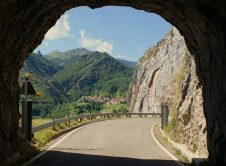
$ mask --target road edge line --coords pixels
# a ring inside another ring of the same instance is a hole
[[[48,148],[43,151],[34,157],[32,158],[27,162],[21,165],[23,166],[27,166],[31,164],[36,160],[44,155],[50,150],[54,148],[66,139],[75,132],[79,130],[79,128],[80,130],[82,126],[79,127],[73,130],[68,133],[58,141],[52,145]]]
[[[168,155],[181,166],[186,166],[181,162],[180,161],[175,155],[174,155],[163,146],[157,139],[154,134],[154,130],[153,132],[155,126],[159,123],[156,123],[152,126],[151,131],[151,135],[157,145]]]

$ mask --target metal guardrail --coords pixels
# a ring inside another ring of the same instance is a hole
[[[91,119],[99,117],[103,118],[118,117],[124,116],[128,117],[137,116],[141,117],[156,116],[161,116],[161,113],[100,113],[96,114],[91,114],[79,115],[63,118],[54,120],[50,122],[49,122],[39,125],[32,127],[32,133],[42,130],[49,127],[54,126],[58,124],[74,120]]]

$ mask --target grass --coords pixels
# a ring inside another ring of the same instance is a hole
[[[189,147],[188,150],[194,153],[196,153],[197,149],[197,145],[196,144],[192,147]]]
[[[88,122],[88,120],[84,120],[80,123],[76,121],[67,122],[67,124],[65,123],[61,123],[57,125],[50,127],[47,128],[34,133],[34,135],[33,142],[35,147],[41,148],[45,146],[49,141],[58,136],[65,133],[67,131],[75,127],[84,123]]]
[[[32,121],[32,126],[35,126],[45,123],[52,121],[52,119],[48,118],[33,118]]]
[[[179,103],[181,92],[181,83],[185,78],[186,67],[188,63],[187,55],[185,55],[181,65],[178,70],[176,74],[173,76],[172,81],[172,90],[173,88],[172,95],[173,96],[172,98],[169,105],[169,121],[168,126],[164,129],[166,132],[170,137],[170,138],[176,142],[180,142],[180,135],[181,135],[183,131],[183,127],[180,121],[178,121],[178,111],[177,107]]]
[[[122,113],[127,112],[128,112],[128,104],[122,104],[124,103],[120,104],[116,104],[108,105],[104,104],[103,106],[103,110],[101,110],[101,113],[110,113],[119,112],[117,113],[124,112]]]
[[[175,153],[177,156],[182,155],[182,153],[180,149],[175,148]]]
[[[154,132],[153,130],[155,136],[160,143],[169,151],[173,154],[181,161],[185,164],[188,165],[190,165],[189,161],[187,157],[183,155],[180,149],[176,148],[169,142],[167,137],[163,136],[160,130],[160,126],[158,125],[157,124],[154,128]]]

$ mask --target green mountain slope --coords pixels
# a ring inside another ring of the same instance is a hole
[[[41,110],[44,115],[49,110],[50,110],[52,105],[59,103],[70,100],[69,99],[69,98],[59,86],[53,84],[51,80],[52,75],[59,71],[61,67],[53,62],[48,60],[41,55],[33,53],[29,55],[29,56],[26,60],[23,67],[20,71],[20,73],[19,82],[21,86],[24,80],[24,77],[26,73],[30,73],[31,75],[31,81],[36,91],[41,93],[41,95],[40,99],[34,101],[33,109],[34,113],[35,114],[39,114]]]
[[[23,67],[22,71],[24,71],[24,72],[28,70],[30,72],[36,75],[38,75],[44,77],[49,77],[56,73],[61,67],[55,63],[51,61],[48,60],[41,55],[33,53],[32,52],[26,60]]]
[[[37,91],[41,92],[41,98],[37,100],[34,106],[34,111],[36,115],[42,114],[43,115],[47,114],[55,105],[73,101],[75,101],[82,96],[93,95],[97,95],[109,97],[126,97],[128,89],[134,69],[126,66],[119,62],[109,55],[107,53],[93,52],[80,48],[74,50],[70,50],[66,52],[54,52],[48,55],[42,55],[33,53],[29,56],[25,62],[24,66],[20,72],[20,84],[22,84],[25,73],[29,72],[31,75],[33,85],[36,90]]]
[[[125,97],[131,77],[132,77],[133,69],[127,67],[121,63],[116,60],[112,57],[105,53],[96,52],[92,52],[88,54],[80,57],[82,58],[71,65],[61,70],[54,75],[53,76],[53,81],[58,83],[60,87],[64,87],[65,92],[77,99],[83,95],[99,95],[106,96],[110,97],[121,96]]]

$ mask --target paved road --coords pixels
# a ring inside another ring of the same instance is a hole
[[[48,152],[36,160],[29,165],[36,166],[179,166],[176,162],[171,160],[171,158],[161,149],[156,144],[151,136],[151,128],[153,124],[160,120],[156,118],[134,118],[132,119],[122,119],[103,121],[88,124],[69,134],[67,134],[66,138],[61,137],[56,141],[58,141],[54,148],[49,149]]]

